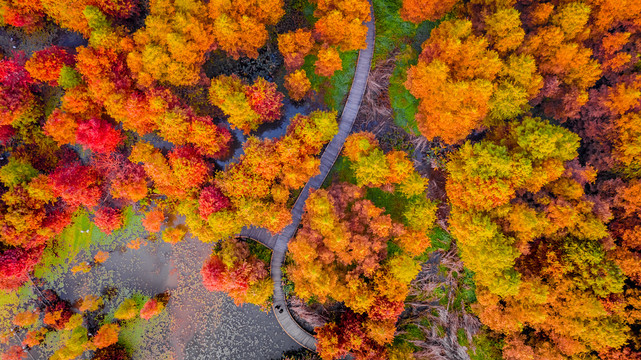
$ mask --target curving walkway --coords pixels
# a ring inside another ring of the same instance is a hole
[[[292,211],[292,222],[276,237],[271,260],[271,275],[274,282],[273,308],[276,318],[287,334],[302,346],[311,350],[316,350],[316,341],[314,337],[299,326],[290,313],[285,299],[285,295],[282,286],[282,272],[281,267],[285,258],[288,243],[295,233],[301,220],[305,204],[311,189],[317,189],[321,186],[338,157],[345,141],[351,130],[359,109],[365,91],[373,54],[375,35],[374,15],[372,6],[370,5],[371,20],[365,24],[368,28],[366,41],[367,48],[360,51],[354,77],[348,97],[340,120],[338,133],[331,141],[321,156],[320,174],[309,180],[294,205]],[[260,239],[269,242],[266,237]]]
[[[309,180],[301,192],[292,209],[292,222],[277,235],[273,235],[264,228],[248,227],[242,229],[239,236],[253,239],[272,249],[271,268],[271,276],[274,282],[273,311],[280,325],[290,337],[303,347],[312,350],[316,350],[316,339],[309,333],[300,327],[289,311],[282,286],[282,268],[289,240],[293,237],[301,221],[305,203],[309,195],[311,189],[317,189],[321,186],[338,157],[345,141],[351,130],[359,109],[365,91],[373,54],[375,35],[374,15],[370,0],[370,8],[371,20],[365,24],[368,28],[366,41],[367,47],[360,51],[354,77],[352,83],[345,106],[341,115],[338,133],[327,146],[321,157],[320,174]]]

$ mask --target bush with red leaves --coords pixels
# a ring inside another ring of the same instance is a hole
[[[142,223],[146,230],[150,232],[159,232],[161,228],[163,222],[165,218],[163,211],[159,210],[154,210],[147,213],[145,217],[142,221]]]
[[[2,355],[1,359],[4,360],[21,360],[26,358],[27,354],[22,348],[22,347],[18,345],[15,345],[11,347],[3,354]]]
[[[50,326],[57,330],[61,330],[65,328],[71,317],[74,313],[71,309],[71,305],[67,302],[61,299],[56,293],[51,290],[45,290],[43,293],[43,299],[46,304],[43,321],[45,324]]]
[[[58,235],[72,222],[73,213],[67,209],[58,208],[48,213],[46,218],[42,221],[42,227],[45,228],[51,229],[54,235]]]
[[[58,80],[61,71],[64,66],[71,66],[75,63],[74,56],[61,47],[55,46],[51,46],[51,47],[35,52],[29,60],[25,64],[25,68],[29,73],[33,79],[44,82],[46,82],[53,86],[58,86]]]
[[[106,120],[98,117],[94,117],[79,124],[76,135],[77,136],[76,141],[84,147],[96,153],[108,154],[114,152],[116,148],[123,138],[122,133]]]
[[[0,290],[17,290],[22,284],[28,280],[29,273],[40,260],[43,248],[39,248],[31,249],[27,250],[20,248],[6,250],[0,254]]]
[[[140,317],[143,319],[148,320],[157,315],[161,313],[165,307],[165,304],[157,300],[152,298],[147,301],[143,306],[140,312]]]
[[[106,234],[111,234],[111,232],[120,228],[123,226],[123,215],[121,210],[109,207],[102,207],[96,211],[93,221],[100,230]]]
[[[15,134],[15,131],[13,127],[9,125],[1,125],[0,128],[0,144],[5,145],[8,143]]]
[[[33,80],[18,58],[13,59],[5,60],[0,60],[0,125],[10,125],[25,115],[29,115],[29,110],[33,109],[36,103],[35,95],[31,91],[30,86],[33,82]]]
[[[222,192],[218,187],[214,186],[206,186],[201,192],[199,200],[199,209],[200,215],[203,220],[207,219],[209,215],[230,207],[231,203],[230,199],[222,193]]]

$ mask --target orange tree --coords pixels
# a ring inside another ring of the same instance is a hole
[[[472,22],[467,20],[450,20],[442,23],[432,31],[430,38],[423,44],[418,64],[409,68],[405,85],[412,95],[419,100],[416,122],[422,135],[429,139],[438,137],[448,144],[457,143],[464,139],[473,131],[522,114],[527,108],[529,100],[535,96],[542,85],[542,79],[536,72],[535,59],[528,55],[516,54],[505,55],[484,37],[475,35]],[[506,51],[512,51],[523,39],[523,34],[504,47]],[[519,30],[518,12],[510,15],[516,18],[516,26]],[[503,21],[502,17],[495,21]]]
[[[276,24],[284,13],[282,0],[257,1],[259,0],[243,1],[238,0],[226,1],[217,0],[206,2],[195,0],[182,1],[164,0],[155,0],[150,2],[150,14],[145,21],[145,27],[134,33],[135,49],[127,55],[127,62],[140,83],[148,86],[157,81],[164,82],[174,85],[195,85],[201,77],[201,67],[204,63],[207,54],[213,50],[220,49],[237,59],[241,55],[256,58],[259,50],[269,38],[267,26]]]
[[[609,254],[607,223],[609,215],[596,210],[594,202],[584,191],[584,187],[595,180],[595,171],[589,167],[582,167],[575,160],[579,137],[567,130],[538,119],[525,118],[508,126],[496,128],[486,139],[474,145],[466,143],[452,157],[448,166],[447,190],[452,205],[451,224],[452,233],[457,238],[463,261],[475,274],[478,302],[475,308],[482,322],[506,336],[505,357],[511,360],[531,355],[535,359],[563,359],[622,347],[631,335],[629,325],[635,322],[635,317],[623,316],[623,310],[638,307],[635,294],[624,293],[624,275]],[[608,299],[619,299],[619,308],[613,310]]]
[[[287,275],[295,287],[294,293],[306,301],[312,299],[323,303],[331,301],[342,302],[348,310],[342,317],[316,330],[320,355],[327,359],[338,358],[350,353],[359,358],[385,358],[394,336],[396,320],[403,310],[409,284],[421,268],[418,257],[431,245],[428,235],[435,220],[436,204],[427,200],[425,193],[427,180],[420,177],[405,153],[394,151],[384,154],[371,133],[358,133],[350,136],[346,142],[344,152],[354,184],[345,182],[333,183],[329,188],[314,191],[307,200],[301,228],[289,245],[292,262],[286,269]]]

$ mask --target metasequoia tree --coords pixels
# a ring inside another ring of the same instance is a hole
[[[365,190],[353,184],[340,183],[332,185],[328,190],[319,190],[311,194],[306,204],[306,212],[303,218],[303,226],[289,245],[293,262],[287,269],[288,276],[294,282],[296,295],[308,301],[311,297],[323,303],[330,298],[343,303],[350,309],[337,323],[332,322],[317,330],[318,350],[322,357],[328,359],[345,356],[348,352],[359,358],[367,358],[368,354],[378,354],[382,359],[386,355],[386,346],[393,340],[396,320],[404,308],[404,300],[408,292],[408,285],[420,269],[419,263],[413,257],[427,248],[430,244],[426,234],[435,219],[435,207],[422,200],[429,207],[422,213],[424,226],[420,229],[408,227],[394,221],[380,208],[364,198]],[[389,241],[400,247],[401,251],[393,255],[388,254]]]
[[[312,50],[315,44],[311,31],[304,29],[297,29],[296,31],[280,34],[278,36],[278,48],[284,58],[285,65],[288,71],[292,71],[301,67],[304,63],[304,59]]]
[[[150,232],[159,232],[163,223],[165,219],[165,216],[163,211],[159,209],[154,209],[147,213],[142,221],[142,223],[146,230]]]
[[[102,298],[92,295],[88,295],[80,299],[73,305],[63,300],[53,291],[47,289],[38,292],[39,307],[28,310],[20,314],[20,321],[16,321],[16,326],[28,331],[22,343],[23,347],[33,348],[45,343],[47,351],[54,351],[50,359],[57,360],[72,360],[80,357],[87,358],[87,351],[95,351],[93,359],[126,360],[130,358],[118,342],[121,329],[121,323],[115,322],[105,322],[104,317],[111,310],[103,308],[104,303]],[[138,303],[145,303],[145,314],[151,315],[142,319],[148,319],[159,314],[164,309],[168,296],[163,293],[157,295],[150,299],[138,294],[124,300],[115,311],[115,318],[121,320],[130,320],[135,318],[137,314]],[[52,335],[57,340],[51,341]]]
[[[191,232],[203,241],[213,241],[237,234],[243,226],[251,225],[264,227],[273,233],[281,231],[291,220],[290,211],[285,205],[292,191],[301,188],[313,176],[319,173],[320,160],[316,157],[337,132],[336,113],[317,111],[307,116],[298,115],[293,118],[284,136],[275,140],[270,139],[260,140],[252,136],[244,143],[244,153],[236,163],[230,165],[222,172],[218,172],[212,185],[207,185],[198,198],[182,201],[177,210],[186,217],[186,222]]]
[[[0,284],[0,290],[17,290],[22,284],[28,280],[29,274],[40,260],[40,257],[42,253],[42,248],[31,249],[27,250],[20,248],[3,250],[0,254]]]
[[[98,118],[94,117],[78,124],[75,138],[77,143],[94,152],[104,154],[115,152],[116,148],[121,141],[123,136],[119,130],[115,129],[113,125],[103,118]]]
[[[452,204],[451,229],[458,242],[465,265],[474,271],[479,303],[476,308],[483,323],[507,336],[508,356],[515,359],[528,353],[536,359],[561,358],[623,346],[628,337],[627,320],[618,313],[609,311],[603,299],[622,294],[624,279],[620,268],[608,258],[604,241],[609,236],[605,223],[609,216],[595,211],[595,203],[584,193],[584,186],[595,180],[595,171],[572,160],[575,156],[579,138],[567,130],[538,119],[526,118],[511,125],[497,128],[485,140],[473,145],[467,142],[450,158],[447,190]],[[523,333],[525,326],[533,331]]]
[[[324,47],[317,52],[318,59],[315,63],[315,74],[322,76],[331,77],[337,71],[342,70],[342,61],[339,52],[333,47]]]
[[[403,0],[401,9],[400,10],[400,15],[404,21],[410,21],[417,24],[426,20],[435,21],[439,19],[452,9],[452,7],[456,4],[458,0],[446,0],[442,1],[432,0],[425,1],[419,0]]]
[[[305,70],[299,69],[285,76],[284,80],[284,85],[288,92],[289,97],[295,101],[299,101],[303,99],[311,89],[311,83],[307,77]]]
[[[141,309],[140,314],[140,318],[147,320],[159,315],[163,311],[165,307],[165,303],[155,298],[151,298],[145,303]]]
[[[173,85],[192,85],[198,82],[200,74],[200,67],[204,63],[206,54],[214,48],[213,23],[208,17],[207,5],[203,2],[196,0],[181,1],[165,0],[153,0],[149,4],[150,13],[145,20],[145,26],[137,31],[133,36],[135,43],[135,49],[127,54],[127,64],[140,83],[147,86],[151,85],[156,81],[166,82]]]
[[[209,16],[213,23],[213,35],[218,47],[237,60],[241,55],[253,58],[258,57],[258,51],[266,42],[270,38],[266,26],[275,25],[285,13],[283,0],[236,0],[228,1],[215,0],[208,3]]]
[[[98,349],[106,348],[118,342],[118,337],[120,329],[120,325],[113,323],[109,323],[111,324],[106,324],[100,327],[92,339],[92,344]]]
[[[294,100],[300,100],[309,91],[310,83],[304,71],[297,71],[304,65],[306,55],[315,56],[314,71],[319,76],[332,77],[337,70],[342,70],[341,52],[357,50],[366,48],[367,27],[364,23],[371,20],[369,2],[362,0],[315,0],[311,2],[317,5],[313,15],[317,19],[312,30],[302,29],[279,34],[278,39],[279,50],[283,55],[288,73],[285,85]]]
[[[167,196],[181,198],[185,196],[188,189],[179,182],[178,177],[167,158],[162,152],[151,144],[146,142],[138,142],[132,149],[129,159],[132,163],[142,164],[145,172],[150,179],[153,180],[155,188],[161,193]],[[184,175],[186,170],[188,171],[192,164],[190,161],[191,156],[188,152],[184,154],[187,158],[180,156],[183,151],[179,150],[174,150],[179,153],[173,156],[173,163],[177,166],[177,170]],[[202,159],[194,159],[195,169],[198,169],[199,173],[198,177],[194,179],[197,183],[196,185],[202,181],[208,170],[202,163]],[[193,185],[192,180],[188,183]]]
[[[64,66],[71,66],[75,63],[73,55],[69,54],[65,49],[57,46],[51,46],[51,47],[35,52],[29,60],[25,63],[25,67],[33,79],[40,81],[49,83],[50,85],[57,86],[61,71]]]
[[[207,3],[196,0],[181,1],[165,0],[155,0],[150,3],[150,14],[145,21],[145,27],[134,33],[135,49],[127,55],[127,63],[136,76],[139,82],[145,85],[152,85],[154,81],[166,82],[175,85],[193,85],[197,83],[201,73],[200,69],[210,51],[217,49],[223,50],[236,59],[240,56],[258,57],[258,51],[266,42],[269,36],[266,27],[277,23],[284,13],[282,0],[253,1],[211,1]]]
[[[464,139],[472,131],[521,114],[525,110],[529,99],[534,97],[542,84],[540,76],[536,72],[536,66],[532,57],[528,55],[513,54],[502,59],[486,38],[473,34],[472,22],[464,20],[452,20],[443,22],[432,32],[430,37],[423,45],[418,64],[409,68],[405,85],[412,95],[420,100],[416,119],[420,133],[429,139],[439,137],[448,144],[456,143]]]
[[[103,12],[116,19],[126,19],[137,13],[138,1],[132,0],[65,0],[61,1],[49,0],[31,0],[27,1],[13,0],[2,0],[0,4],[2,7],[4,22],[9,25],[19,27],[24,27],[29,31],[33,31],[40,27],[44,22],[45,16],[49,17],[62,27],[82,34],[89,37],[91,30],[87,19],[83,16],[83,12],[87,6],[96,6]]]
[[[93,207],[97,205],[102,195],[102,180],[96,170],[89,166],[83,165],[78,162],[72,162],[58,167],[49,177],[49,181],[54,193],[70,206],[75,207],[82,205],[89,207]]]
[[[40,114],[40,108],[37,98],[33,92],[31,87],[34,81],[24,66],[24,62],[20,55],[13,58],[0,60],[0,114],[1,116],[0,125],[12,125],[14,128],[24,126],[35,122]]]
[[[90,99],[104,107],[106,113],[123,124],[123,129],[135,131],[141,135],[157,130],[162,137],[178,146],[191,144],[197,147],[204,155],[216,157],[225,156],[231,136],[227,129],[216,126],[210,117],[197,116],[191,108],[187,107],[174,95],[168,89],[158,86],[141,91],[131,79],[131,74],[125,63],[125,53],[114,49],[85,47],[78,49],[77,67],[87,84],[86,90]],[[83,95],[84,87],[77,86],[79,94],[73,91],[71,95],[86,97]],[[68,90],[63,99],[63,110],[70,111],[64,108],[66,98],[70,94]],[[76,103],[72,97],[71,102]]]
[[[233,238],[224,241],[214,249],[212,255],[203,266],[201,273],[205,288],[211,291],[219,291],[226,292],[234,301],[238,305],[249,303],[265,307],[273,292],[273,282],[269,274],[268,265],[250,252],[249,246],[246,242]]]
[[[363,23],[371,20],[369,2],[361,0],[331,0],[327,1],[313,0],[312,2],[317,5],[314,15],[318,19],[314,25],[314,35],[321,43],[339,47],[341,51],[345,51],[361,49],[365,49],[366,45],[365,41],[367,32],[367,28]]]
[[[97,227],[104,233],[109,234],[113,231],[118,229],[123,226],[123,215],[121,210],[115,208],[109,207],[101,207],[95,211],[93,220]]]
[[[414,257],[423,253],[430,245],[428,234],[435,220],[436,204],[427,200],[425,194],[426,180],[420,177],[405,153],[394,150],[384,155],[372,133],[356,133],[347,138],[344,151],[350,168],[355,174],[357,184],[333,183],[328,189],[314,191],[307,200],[301,228],[289,246],[292,264],[287,267],[287,274],[294,284],[296,295],[305,300],[314,299],[323,303],[330,299],[344,303],[348,310],[339,320],[316,329],[320,356],[328,359],[340,357],[350,353],[359,358],[386,358],[388,346],[394,338],[396,320],[404,308],[404,300],[408,293],[408,286],[421,267]],[[399,196],[395,203],[402,208],[400,218],[395,218],[366,198],[367,188],[383,187]],[[379,162],[373,170],[367,170],[373,162]],[[392,245],[398,250],[389,251]]]
[[[245,83],[235,75],[228,76],[222,75],[213,79],[209,91],[209,99],[212,104],[222,109],[225,114],[229,116],[228,120],[232,127],[240,129],[247,134],[256,129],[263,123],[272,122],[280,119],[284,95],[277,91],[277,84],[271,83],[260,77],[251,86]]]

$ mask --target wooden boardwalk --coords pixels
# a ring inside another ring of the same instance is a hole
[[[309,180],[301,192],[292,209],[292,222],[277,235],[272,235],[266,229],[258,228],[245,228],[241,231],[240,236],[254,239],[273,249],[271,261],[271,276],[274,282],[273,311],[280,325],[290,337],[303,347],[312,350],[316,350],[316,339],[309,333],[300,327],[289,311],[282,286],[282,272],[281,268],[284,261],[289,240],[293,237],[301,221],[305,203],[309,195],[311,189],[317,189],[321,186],[338,157],[345,141],[351,130],[359,110],[362,99],[365,91],[373,54],[375,35],[374,13],[370,2],[371,21],[365,23],[368,28],[366,41],[367,48],[359,52],[355,73],[345,106],[341,115],[338,132],[326,148],[321,157],[320,174]]]

